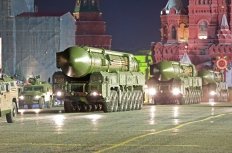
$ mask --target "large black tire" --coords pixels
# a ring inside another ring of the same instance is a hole
[[[14,122],[17,115],[17,108],[15,102],[12,102],[12,107],[10,113],[7,113],[6,116],[6,121],[9,123],[13,123]]]
[[[133,92],[132,91],[128,91],[128,95],[127,104],[127,111],[128,111],[132,110],[132,100]]]
[[[131,110],[135,110],[137,102],[138,94],[138,92],[136,90],[132,92],[131,103]]]
[[[126,92],[121,92],[121,105],[120,103],[118,111],[124,111],[125,104],[126,102]]]
[[[74,108],[71,102],[72,101],[64,101],[64,110],[67,114],[68,113],[74,112]]]
[[[128,99],[128,92],[125,92],[125,94],[123,106],[123,111],[127,111],[128,107],[128,102],[129,104]]]
[[[118,95],[117,91],[112,90],[110,94],[110,97],[108,102],[104,102],[103,105],[103,111],[106,113],[110,112],[117,111],[118,107]]]
[[[119,97],[117,92],[115,91],[111,94],[113,94],[112,97],[112,99],[111,100],[114,105],[113,110],[113,112],[117,112],[119,109]]]
[[[112,107],[111,102],[104,102],[103,105],[103,109],[104,113],[107,113],[112,112]]]
[[[138,110],[142,109],[144,101],[144,95],[142,91],[139,91],[138,94],[139,95],[138,98],[138,104],[136,109]]]

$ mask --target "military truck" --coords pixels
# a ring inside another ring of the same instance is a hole
[[[84,111],[90,111],[101,110],[105,112],[112,112],[123,111],[138,110],[142,108],[144,100],[145,75],[139,71],[138,63],[133,55],[125,52],[113,51],[96,48],[85,46],[74,46],[68,48],[62,52],[58,52],[56,56],[57,60],[57,68],[60,68],[62,72],[56,72],[53,77],[53,82],[54,90],[60,98],[62,98],[64,102],[64,108],[65,112]]]
[[[18,89],[16,81],[12,78],[6,75],[2,75],[0,79],[0,117],[6,116],[6,121],[9,123],[13,123],[15,120],[16,115],[17,117],[18,105],[17,101],[18,97]]]
[[[46,108],[44,107],[51,108],[53,104],[52,87],[50,83],[42,81],[39,80],[39,76],[35,76],[37,77],[32,77],[28,79],[27,83],[23,86],[22,91],[20,94],[19,99],[19,108],[25,108],[26,105],[28,109],[30,109],[36,107],[36,105],[41,109]]]
[[[213,100],[213,101],[222,102],[227,102],[229,98],[229,95],[228,86],[224,78],[224,72],[215,71],[209,70],[202,70],[197,74],[201,77],[202,77],[203,82],[202,91],[203,95],[202,96],[202,102],[207,102]]]
[[[191,104],[203,102],[207,102],[211,99],[214,99],[216,101],[228,101],[228,88],[226,83],[222,72],[219,72],[208,69],[204,69],[198,70],[196,69],[195,65],[174,61],[164,61],[166,60],[153,64],[151,68],[152,76],[147,83],[150,95],[153,97],[153,104]]]

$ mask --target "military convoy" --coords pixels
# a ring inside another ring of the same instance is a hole
[[[17,102],[18,96],[18,88],[15,80],[9,76],[3,75],[2,76],[0,79],[0,115],[1,117],[6,116],[6,121],[9,123],[13,123],[17,115],[18,107],[18,100]]]
[[[6,116],[7,122],[12,123],[17,113],[18,108],[33,108],[36,104],[41,110],[45,107],[50,108],[56,103],[64,106],[65,112],[92,111],[98,110],[106,112],[111,112],[137,110],[142,108],[145,98],[145,86],[148,85],[148,91],[153,99],[153,104],[186,104],[199,103],[213,98],[218,101],[228,101],[228,88],[224,80],[223,73],[207,70],[197,71],[194,65],[173,61],[162,61],[153,65],[150,69],[151,74],[148,74],[148,65],[144,65],[148,60],[142,56],[137,56],[127,53],[107,50],[84,46],[74,46],[68,48],[61,52],[58,52],[56,56],[57,60],[56,64],[61,70],[53,74],[53,84],[40,81],[38,77],[29,78],[27,83],[22,88],[19,96],[18,93],[18,87],[15,80],[5,75],[0,78],[0,116]]]
[[[64,102],[64,108],[65,112],[84,111],[89,111],[102,110],[105,112],[110,112],[134,110],[138,110],[142,108],[144,96],[145,75],[138,71],[138,63],[132,54],[88,47],[82,47],[75,46],[68,48],[62,52],[57,53],[57,68],[61,68],[62,72],[56,72],[53,76],[53,89]]]
[[[29,109],[38,107],[41,109],[46,108],[44,107],[51,108],[53,105],[53,99],[52,86],[50,83],[44,82],[39,80],[39,77],[32,77],[30,78],[29,78],[27,83],[23,86],[22,91],[21,93],[20,91],[19,102],[19,108],[29,108]]]
[[[213,98],[214,100],[223,101],[227,101],[228,97],[228,88],[224,80],[223,73],[215,71],[203,69],[198,72],[193,64],[189,64],[173,61],[162,61],[154,65],[153,63],[152,69],[151,67],[152,72],[152,76],[147,83],[150,95],[153,99],[153,104],[188,104],[199,103],[202,101],[208,101]]]

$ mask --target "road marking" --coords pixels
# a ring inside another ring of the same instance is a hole
[[[52,146],[67,147],[67,146],[70,147],[91,147],[91,145],[75,144],[60,144],[44,143],[19,143],[21,144],[17,143],[1,143],[0,146],[21,146],[23,145],[30,146],[28,145],[33,146]],[[144,145],[146,144],[138,145],[128,144],[124,146],[131,147],[139,146],[146,147],[158,147],[156,146],[163,147],[161,146],[166,147],[201,147],[198,145]],[[108,146],[117,145],[115,144],[103,144],[101,145]]]
[[[204,119],[198,120],[193,121],[184,123],[177,126],[169,129],[165,129],[160,131],[148,133],[143,135],[137,136],[133,138],[131,138],[120,143],[114,145],[110,147],[94,152],[96,153],[100,153],[111,150],[117,148],[121,146],[124,146],[129,143],[136,140],[149,136],[154,135],[160,134],[161,133],[170,131],[181,128],[188,125],[192,124],[206,121],[212,119],[221,117],[225,115],[226,114],[218,114],[220,115],[212,116],[208,117]],[[183,145],[178,145],[181,146],[185,146]]]

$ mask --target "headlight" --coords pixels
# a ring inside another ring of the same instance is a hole
[[[172,93],[172,94],[176,96],[180,94],[181,92],[179,88],[173,88]]]
[[[152,96],[156,95],[157,92],[155,88],[149,88],[148,90],[148,94]]]
[[[59,97],[62,96],[62,92],[60,91],[59,91],[55,94]]]
[[[101,96],[101,94],[97,93],[99,92],[93,91],[89,94],[92,96],[96,97],[97,96]]]
[[[22,95],[20,96],[19,97],[20,100],[24,100],[24,96]]]
[[[37,95],[33,98],[36,100],[37,100],[41,97]]]
[[[216,94],[216,92],[214,91],[210,91],[210,93],[208,93],[212,96],[215,96]]]

